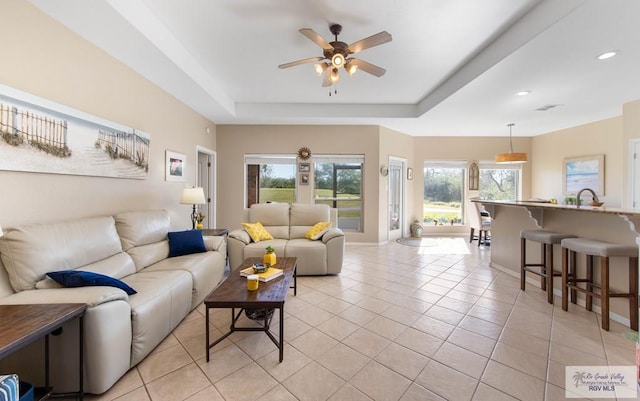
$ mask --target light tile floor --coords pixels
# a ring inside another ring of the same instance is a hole
[[[634,343],[625,337],[626,327],[612,321],[610,332],[602,332],[598,315],[572,305],[568,313],[561,310],[557,296],[555,306],[547,305],[545,292],[529,284],[526,292],[520,291],[518,279],[488,267],[490,249],[469,244],[463,237],[436,238],[437,246],[414,247],[392,243],[381,246],[347,246],[343,270],[339,276],[299,277],[298,296],[289,295],[285,308],[285,354],[283,363],[278,363],[278,350],[264,333],[236,333],[211,350],[211,362],[205,363],[204,336],[204,306],[198,307],[142,362],[103,395],[85,397],[89,400],[217,401],[270,400],[336,401],[491,400],[564,400],[565,365],[634,365]],[[228,327],[230,311],[212,310],[211,336],[219,335]]]

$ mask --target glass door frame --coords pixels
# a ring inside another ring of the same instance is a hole
[[[407,235],[406,212],[406,195],[407,185],[405,177],[407,164],[407,159],[391,156],[388,161],[389,169],[388,181],[387,214],[386,212],[387,224],[388,240],[392,241]],[[398,228],[392,230],[392,219],[398,222]],[[398,192],[394,194],[394,188]],[[397,178],[398,182],[394,182]]]

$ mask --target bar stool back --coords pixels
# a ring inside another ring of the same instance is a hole
[[[553,304],[553,277],[561,277],[561,272],[556,272],[553,267],[553,244],[559,245],[563,239],[570,238],[575,238],[576,236],[568,234],[564,234],[545,230],[524,230],[520,232],[521,242],[521,290],[525,291],[526,275],[527,271],[541,277],[541,289],[547,292],[547,299],[548,303]],[[526,250],[526,240],[540,243],[541,251],[540,263],[527,263]]]
[[[609,331],[609,320],[610,298],[615,297],[629,298],[630,316],[630,328],[638,331],[638,246],[623,245],[581,238],[562,239],[562,304],[563,310],[568,311],[568,294],[571,289],[571,302],[575,304],[578,291],[586,294],[586,309],[592,311],[592,297],[600,298],[602,317],[602,326],[603,330]],[[609,262],[611,257],[621,257],[628,258],[629,276],[629,293],[621,293],[612,291],[609,286]],[[586,278],[578,278],[576,268],[576,253],[584,253],[586,257]],[[596,256],[600,258],[600,284],[594,282],[593,271],[593,258]]]

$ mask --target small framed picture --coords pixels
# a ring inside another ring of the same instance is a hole
[[[407,180],[412,180],[413,178],[413,169],[411,168],[407,168]]]
[[[307,173],[310,172],[310,164],[308,163],[299,163],[299,172],[303,173]]]
[[[182,154],[177,153],[167,150],[165,157],[165,181],[185,181],[186,160],[186,156]]]
[[[309,174],[300,174],[299,185],[309,185]]]

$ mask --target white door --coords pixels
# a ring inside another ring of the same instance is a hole
[[[388,210],[389,240],[395,240],[402,237],[404,230],[404,196],[405,188],[404,173],[406,162],[404,159],[394,158],[390,158],[389,163],[389,172],[388,177],[389,183]]]
[[[207,202],[207,204],[200,207],[200,210],[207,216],[203,222],[204,228],[216,228],[215,203],[215,152],[205,148],[197,146],[197,185],[203,188]]]
[[[631,187],[631,199],[630,208],[636,210],[640,210],[640,139],[631,139],[629,148],[631,152],[629,161],[631,174],[630,179],[632,184]]]

